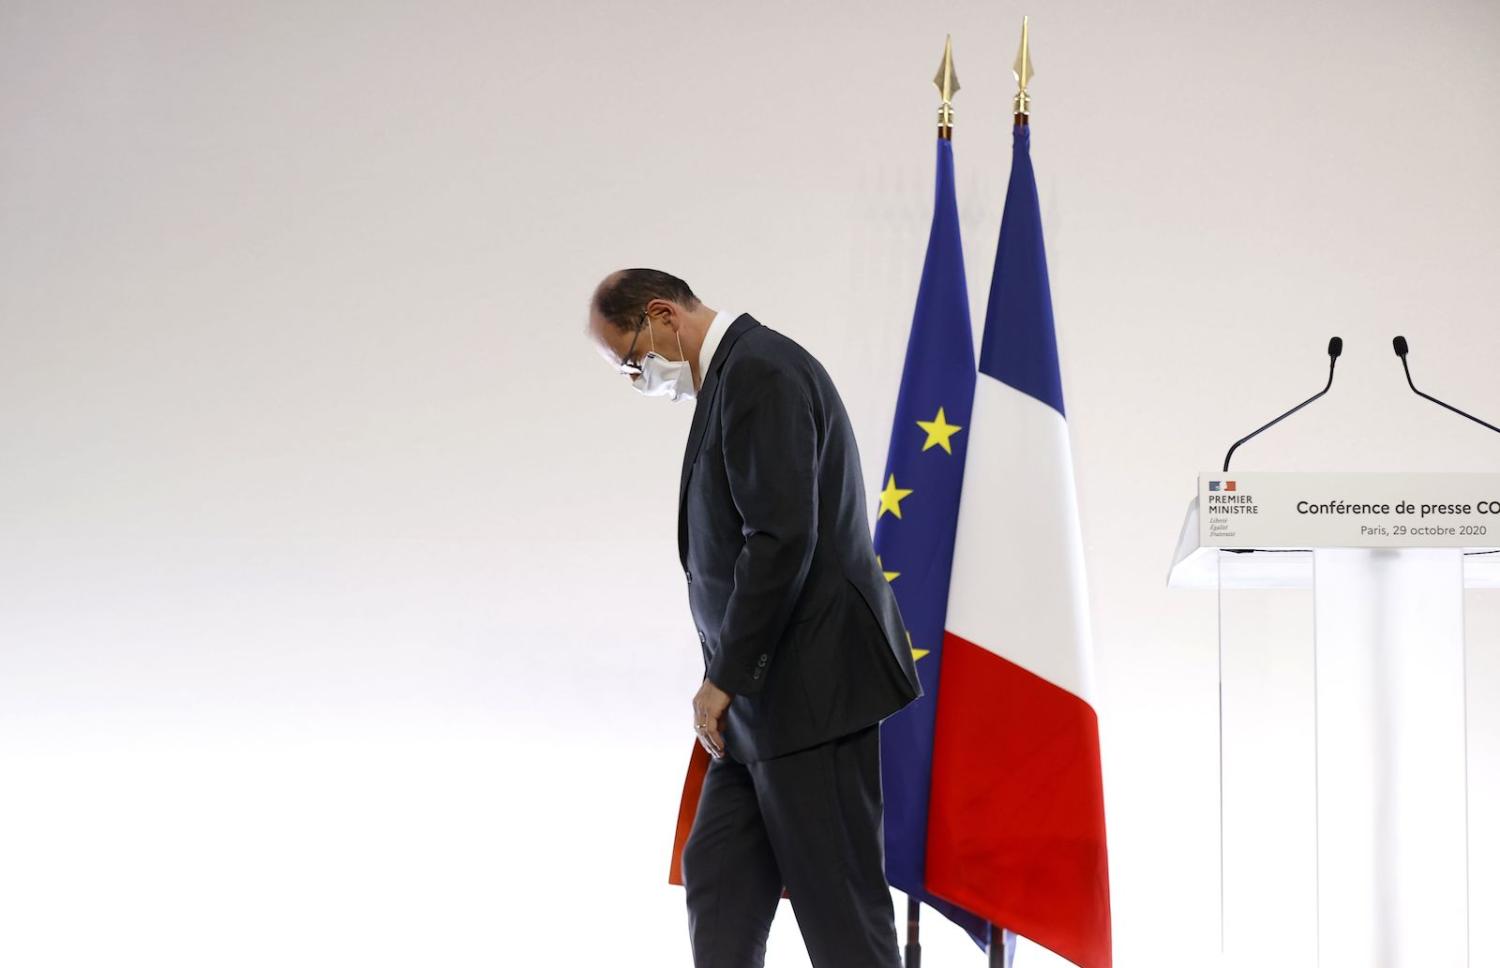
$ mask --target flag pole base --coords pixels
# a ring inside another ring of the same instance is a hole
[[[1012,968],[1015,951],[1015,934],[991,922],[989,926],[990,938],[988,949],[988,962],[989,968]]]
[[[904,951],[904,968],[921,968],[921,949],[919,937],[920,907],[920,902],[908,897],[907,912],[907,928],[906,943]]]

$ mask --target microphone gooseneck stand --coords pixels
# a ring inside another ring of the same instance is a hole
[[[1324,395],[1328,392],[1332,385],[1336,361],[1342,352],[1343,340],[1335,335],[1329,342],[1327,351],[1329,358],[1329,371],[1327,384],[1321,391],[1242,438],[1234,443],[1226,454],[1223,465],[1223,471],[1228,472],[1231,459],[1236,449],[1242,444],[1253,438]]]
[[[1430,395],[1416,388],[1411,376],[1410,369],[1407,358],[1409,347],[1407,341],[1404,336],[1396,336],[1393,340],[1393,347],[1396,354],[1401,360],[1408,384],[1414,393],[1451,411],[1467,418],[1495,432],[1500,433],[1500,428]]]

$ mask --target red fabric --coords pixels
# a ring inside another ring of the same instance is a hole
[[[1106,839],[1096,713],[1083,699],[950,632],[945,637],[941,661],[941,697],[937,707],[926,865],[926,887],[933,893],[1048,948],[1083,968],[1111,968],[1111,925]]]
[[[691,832],[707,770],[711,762],[708,752],[695,740],[683,787],[669,870],[669,884],[682,886],[681,859],[685,844]],[[790,895],[783,889],[781,896],[785,898]]]
[[[681,871],[681,858],[684,847],[692,828],[704,780],[710,761],[709,754],[695,738],[683,787],[670,863],[669,883],[680,886],[683,882]]]

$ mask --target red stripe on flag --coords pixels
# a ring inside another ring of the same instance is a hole
[[[941,660],[941,691],[937,711],[926,864],[926,887],[933,893],[1052,950],[1084,968],[1110,968],[1111,928],[1105,824],[1096,713],[1083,699],[958,636],[947,633]]]

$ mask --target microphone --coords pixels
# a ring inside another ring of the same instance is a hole
[[[1343,340],[1336,336],[1330,339],[1327,350],[1329,358],[1329,372],[1327,384],[1321,391],[1237,441],[1229,448],[1224,460],[1223,471],[1227,473],[1233,453],[1240,445],[1258,435],[1327,393],[1332,384],[1336,362],[1342,352]]]
[[[1396,355],[1401,359],[1408,384],[1417,395],[1433,402],[1451,411],[1459,414],[1493,431],[1500,433],[1500,429],[1489,423],[1430,395],[1416,388],[1411,376],[1407,357],[1409,350],[1408,343],[1404,336],[1396,336],[1393,340],[1393,345]]]

